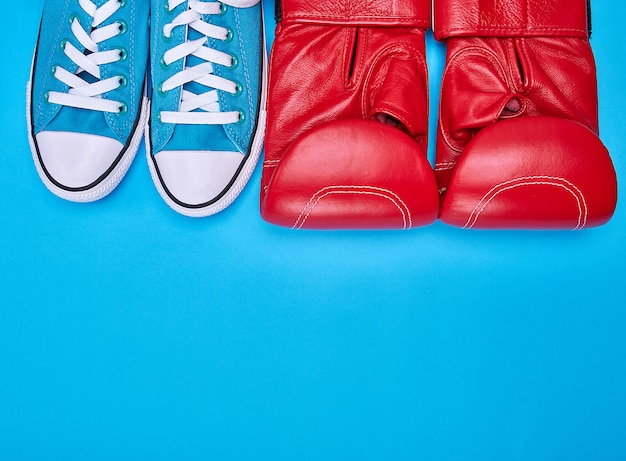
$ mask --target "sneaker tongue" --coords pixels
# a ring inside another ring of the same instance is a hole
[[[213,89],[194,82],[190,82],[183,86],[184,89],[198,95]],[[196,66],[207,62],[193,55],[188,55],[185,60],[185,65],[187,68]],[[188,40],[191,41],[197,40],[203,38],[204,36],[191,28],[188,28]],[[204,19],[206,20],[206,16]]]

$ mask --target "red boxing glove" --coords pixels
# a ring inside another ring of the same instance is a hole
[[[428,114],[424,30],[430,26],[430,0],[316,0],[280,0],[277,4],[277,25],[270,66],[267,132],[261,189],[261,214],[265,220],[281,226],[316,229],[404,229],[432,223],[436,219],[439,201],[434,173],[426,157]]]
[[[602,225],[610,219],[616,206],[617,188],[615,172],[607,150],[598,137],[597,87],[594,61],[588,38],[588,6],[586,0],[434,0],[435,37],[447,42],[447,64],[442,83],[437,149],[436,174],[442,196],[440,219],[449,224],[466,228],[573,229]]]

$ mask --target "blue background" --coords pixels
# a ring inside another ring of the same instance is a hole
[[[43,0],[3,4],[2,70],[0,84],[0,460],[549,460],[626,460],[626,324],[624,271],[626,218],[623,192],[614,219],[605,227],[579,232],[465,231],[440,224],[407,232],[297,232],[263,223],[258,212],[259,167],[240,198],[223,213],[200,221],[178,216],[163,203],[151,181],[142,147],[124,182],[110,196],[94,204],[68,203],[50,194],[38,179],[28,146],[25,118],[25,91]],[[625,2],[595,0],[593,47],[597,58],[602,138],[610,150],[620,179],[626,177],[623,21],[626,16]],[[433,138],[445,48],[428,36]],[[273,35],[273,1],[265,1],[269,43]]]

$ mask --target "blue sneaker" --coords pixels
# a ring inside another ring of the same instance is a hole
[[[27,93],[27,113],[30,145],[37,170],[47,188],[60,197],[71,201],[88,202],[102,198],[114,189],[126,173],[139,146],[147,119],[148,105],[145,86],[149,44],[149,0],[46,0]]]
[[[153,88],[149,125],[146,129],[147,157],[153,180],[161,196],[170,207],[181,214],[193,217],[203,217],[219,212],[232,203],[249,180],[262,150],[265,127],[266,58],[261,0],[226,0],[222,1],[180,0],[152,0],[151,73]]]

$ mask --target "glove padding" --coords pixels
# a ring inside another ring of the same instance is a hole
[[[449,224],[466,228],[513,229],[580,229],[605,224],[614,212],[617,196],[616,175],[608,153],[598,136],[597,93],[595,66],[588,38],[586,0],[551,0],[548,8],[543,0],[512,0],[498,6],[487,0],[435,0],[435,36],[447,42],[447,64],[442,83],[437,148],[436,175],[442,195],[440,219]]]
[[[434,174],[426,158],[427,132],[427,83],[424,50],[424,29],[430,24],[430,5],[428,0],[358,1],[337,2],[328,0],[313,2],[298,0],[281,0],[282,17],[277,26],[270,67],[268,121],[261,192],[261,215],[271,223],[294,228],[330,229],[405,229],[431,223],[436,219],[439,201]]]

